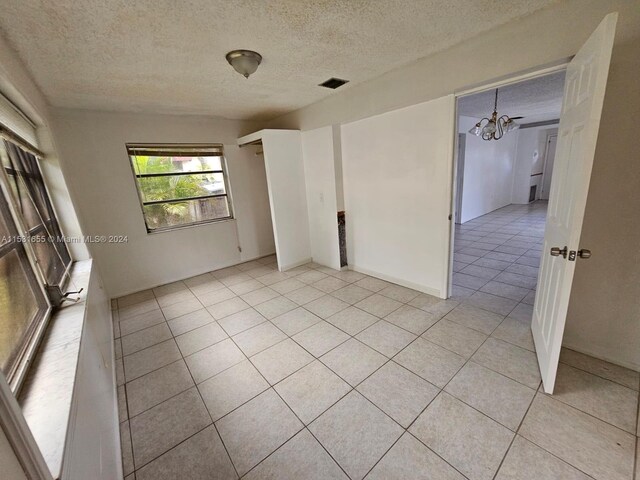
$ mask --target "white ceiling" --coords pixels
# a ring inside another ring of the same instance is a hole
[[[333,92],[316,85],[332,76],[352,80],[345,89],[543,8],[557,0],[312,0],[188,0],[3,0],[0,29],[25,63],[51,104],[63,107],[170,113],[207,114],[239,119],[268,119],[318,101]],[[254,76],[247,80],[233,71],[224,58],[225,53],[238,48],[253,49],[262,54],[265,60]]]
[[[560,115],[562,103],[565,72],[556,73],[506,86],[499,88],[498,105],[498,115],[506,114],[510,116],[524,116],[525,118],[517,121],[522,124],[558,119]],[[495,89],[460,98],[458,105],[458,114],[477,118],[490,117],[493,110],[495,98]]]

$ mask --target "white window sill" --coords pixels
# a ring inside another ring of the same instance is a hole
[[[84,289],[77,303],[68,303],[54,313],[50,321],[38,352],[29,370],[18,399],[25,418],[54,479],[61,478],[64,451],[71,412],[73,394],[79,355],[82,332],[86,316],[86,301],[92,264],[91,259],[74,263],[68,288],[73,289]]]
[[[236,217],[228,217],[230,218],[214,219],[216,220],[204,221],[200,222],[174,226],[157,228],[152,230],[147,230],[147,235],[154,235],[158,234],[178,231],[188,229],[219,224],[223,224],[229,222],[234,222],[237,220]]]

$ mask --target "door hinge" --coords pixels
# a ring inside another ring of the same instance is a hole
[[[239,252],[242,252],[242,249],[240,245],[238,245],[238,248],[237,246]]]
[[[449,221],[452,220],[452,214],[450,214],[449,213],[448,218]]]

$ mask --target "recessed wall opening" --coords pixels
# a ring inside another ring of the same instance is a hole
[[[266,175],[266,167],[264,157],[264,150],[261,142],[256,142],[249,145],[245,145],[245,149],[254,157],[252,163],[255,163],[255,168],[261,171],[260,179],[267,185],[267,195],[262,198],[267,208],[264,209],[264,220],[269,222],[272,226],[271,231],[273,239],[272,241],[275,246],[275,236],[273,228],[273,221],[271,211],[269,204],[268,189],[268,183]],[[277,251],[275,254],[275,259],[277,262]]]

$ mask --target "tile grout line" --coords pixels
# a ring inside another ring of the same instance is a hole
[[[265,381],[270,387],[259,394],[260,395],[267,391],[271,389],[278,397],[288,409],[296,418],[301,424],[303,428],[299,430],[293,435],[280,445],[272,452],[269,453],[266,457],[262,459],[255,465],[244,474],[243,477],[247,475],[251,471],[263,462],[280,448],[288,442],[299,433],[306,428],[315,439],[315,437],[313,434],[307,427],[307,426],[298,416],[282,397],[279,393],[275,388],[275,386],[287,378],[293,375],[304,368],[312,363],[317,359],[314,355],[307,351],[307,353],[311,355],[314,360],[306,364],[272,385],[252,361],[249,357],[247,359],[253,367]],[[259,395],[256,396],[246,402],[242,405],[233,410],[237,410],[251,401]],[[335,463],[342,469],[338,462],[334,458]],[[324,448],[321,442],[316,439],[320,445]],[[329,454],[333,460],[333,458],[327,450],[328,455]],[[226,416],[232,412],[230,412],[224,416]],[[287,339],[291,338],[287,336]],[[305,348],[301,346],[303,349]]]
[[[497,469],[492,478],[494,480],[497,476],[501,469],[515,441],[519,434],[520,429],[524,421],[527,416],[532,405],[535,400],[537,394],[541,387],[541,383],[534,393],[521,420],[520,421],[514,433],[515,433],[504,455],[501,460]]]
[[[516,437],[519,436],[542,450],[553,457],[565,464],[584,474],[587,478],[595,478],[583,471],[578,467],[572,464],[553,453],[549,451],[545,448],[538,444],[534,441],[520,434],[520,430],[536,398],[539,394],[547,396],[542,390],[543,386],[544,385],[540,384],[529,406],[525,415],[519,425],[516,433]],[[575,407],[568,406],[570,407],[575,409]]]
[[[357,390],[357,386],[364,382],[367,379],[378,371],[378,370],[391,361],[393,361],[393,357],[390,358],[385,355],[383,356],[387,359],[384,364],[379,367],[367,377],[359,383],[354,387],[349,386],[351,387],[351,388],[347,394],[344,395],[347,395],[349,394],[354,390],[358,391]],[[419,335],[415,339],[402,349],[400,351],[404,350],[404,349],[413,343],[420,337],[436,324],[443,318],[449,313],[447,313],[446,314],[440,317],[433,325],[428,328],[423,332]],[[314,421],[320,416],[322,415],[334,405],[341,400],[341,399],[345,397],[343,396],[330,406],[324,411],[314,419]],[[329,322],[328,322],[327,318],[330,318],[331,316],[324,318],[318,316],[321,320],[326,322],[332,325],[339,330],[343,331],[339,328],[340,327],[337,327]],[[359,341],[356,337],[355,339],[355,335],[351,335],[347,333],[348,337],[346,341],[345,339],[345,342],[352,338],[353,338],[357,341]],[[396,308],[396,310],[400,308],[404,305],[409,305],[409,302],[413,301],[411,300],[408,302],[400,302],[401,304],[400,306]],[[289,375],[278,382],[279,383],[290,376],[293,375],[299,371],[300,369],[297,370]],[[324,364],[320,358],[314,355],[311,356],[314,358],[314,361],[317,360],[321,362],[324,366]],[[279,395],[275,387],[276,384],[272,385],[269,384],[269,382],[266,383],[271,386],[268,388],[272,388],[277,392],[275,393]],[[380,320],[384,320],[387,321],[385,318],[377,317],[377,314],[376,317],[378,318],[377,322],[372,325],[378,324]],[[380,410],[380,408],[372,402],[365,396],[364,398],[375,406]],[[458,370],[451,378],[447,384],[457,375],[460,370]],[[493,332],[495,329],[492,332],[492,334],[489,335],[481,345],[481,346],[485,343],[488,338],[493,338],[490,336],[494,333]],[[465,362],[463,365],[463,368],[470,360],[471,362],[471,357],[469,357]],[[323,291],[323,296],[325,295],[329,295],[334,296],[330,294],[333,292],[327,292]],[[299,308],[300,307],[310,312],[311,311],[307,309],[303,306],[307,304],[305,304],[303,305],[295,308]],[[499,315],[503,317],[503,318],[502,322],[503,321],[509,316]],[[279,293],[279,297],[273,297],[276,298],[283,297],[286,295],[280,294]],[[349,285],[351,285],[355,284],[358,280],[354,282],[349,282]],[[406,330],[404,328],[394,324],[393,325],[404,330]],[[428,406],[419,414],[417,418],[425,411]],[[273,324],[272,319],[267,319],[264,321],[268,321],[272,323]],[[443,391],[446,386],[445,384],[445,387],[439,391],[438,395]],[[185,358],[181,351],[180,351],[183,361]],[[377,464],[383,457],[384,459],[384,454],[376,463]],[[304,286],[312,286],[313,288],[313,284],[307,284]],[[373,292],[370,296],[374,294],[378,294],[380,292]],[[255,311],[255,306],[260,305],[258,304],[250,307],[253,308]],[[288,338],[292,338],[292,336],[290,336],[285,333],[285,334],[287,337]],[[526,418],[526,412],[524,417],[523,418],[520,425],[522,424],[522,421],[524,421],[525,416]],[[331,350],[333,350],[333,348],[337,348],[338,346],[342,344],[342,343],[332,348]],[[522,302],[520,302],[513,308],[516,308],[520,303],[524,303]],[[335,372],[328,367],[330,371],[335,374]],[[244,331],[250,330],[250,329],[255,327],[255,326],[245,330]],[[304,365],[306,366],[301,367],[301,369],[305,367],[309,365],[309,364]],[[286,442],[284,442],[283,445],[287,443],[292,437]],[[274,325],[279,331],[280,329],[274,324]],[[276,451],[280,448],[281,448],[282,445],[276,449]],[[401,365],[400,366],[405,369],[407,368]],[[294,411],[293,413],[297,418],[297,416]],[[324,449],[324,444],[323,446],[321,442],[319,442],[323,447]],[[498,373],[499,375],[503,375],[498,372],[495,373]],[[297,274],[299,275],[303,273],[305,273],[304,272]],[[324,352],[323,355],[327,353],[329,352]],[[349,306],[356,306],[353,304]],[[295,340],[293,341],[296,342],[297,345],[299,345]],[[294,276],[290,278],[295,278],[295,276]],[[424,311],[426,311],[423,309],[419,309]],[[259,325],[261,325],[265,322],[263,322]],[[362,330],[362,331],[366,330],[366,328]],[[174,340],[175,340],[175,336],[173,336]],[[249,361],[253,364],[249,358]],[[410,372],[413,373],[415,376],[415,373],[414,372]],[[386,414],[383,410],[383,412],[386,416]],[[405,429],[405,431],[408,431],[408,429]],[[508,452],[510,448],[506,450]],[[311,312],[312,313],[315,315],[316,315],[315,313]],[[299,333],[301,332],[296,332],[296,334]],[[305,348],[300,345],[303,349]],[[397,352],[396,355],[399,353],[401,352]],[[125,388],[125,394],[126,392],[126,387]],[[356,335],[360,333],[359,331]],[[412,331],[411,333],[415,335]],[[471,408],[474,408],[470,406],[468,406]],[[338,277],[333,277],[336,278],[340,278]],[[457,303],[460,304],[464,304],[462,303]],[[478,308],[482,308],[480,307],[475,307]],[[238,334],[240,333],[242,332],[238,332]],[[520,348],[523,348],[521,347],[517,346]],[[442,347],[440,348],[444,348],[446,347]],[[258,353],[260,352],[256,352],[256,354]],[[437,396],[433,398],[435,399]],[[401,438],[402,434],[401,436],[398,438]],[[406,369],[409,371],[411,370]],[[260,393],[264,393],[264,390],[263,392]],[[529,408],[531,405],[530,403]],[[298,431],[296,434],[296,436],[298,432],[299,433]],[[236,296],[240,297],[237,295],[236,295]],[[215,318],[214,321],[216,321]],[[236,344],[235,343],[235,342],[232,343]],[[241,349],[240,349],[241,351],[243,350]],[[494,371],[491,369],[490,369],[490,370]],[[216,423],[214,422],[213,422],[214,424]],[[300,287],[303,288],[305,287]],[[345,288],[347,287],[342,287]],[[333,297],[336,298],[338,297]],[[306,302],[309,303],[311,302]],[[513,310],[510,312],[511,313]],[[496,312],[491,312],[494,313]],[[273,317],[276,318],[278,317]],[[307,327],[310,328],[312,327]],[[134,333],[136,332],[131,332]],[[511,342],[506,342],[509,343]],[[269,348],[271,347],[266,347]],[[223,372],[218,372],[221,373]],[[589,373],[591,372],[586,372]],[[421,378],[423,377],[418,377]],[[196,386],[197,388],[197,383]],[[539,386],[538,389],[540,388]],[[535,395],[534,398],[535,400]],[[579,408],[578,410],[580,411]],[[528,414],[528,409],[527,412]],[[304,426],[304,421],[303,424]],[[519,426],[518,429],[520,428]],[[513,439],[512,442],[513,444]],[[386,456],[386,451],[385,454]],[[504,457],[503,460],[504,462]],[[321,296],[320,298],[322,298]],[[389,298],[388,296],[387,298]],[[264,303],[263,301],[262,303]],[[348,308],[347,306],[346,308]],[[358,308],[357,306],[356,308]],[[338,311],[337,313],[339,313]],[[368,311],[367,313],[369,313]],[[369,328],[368,326],[367,328]],[[468,328],[467,326],[466,328]],[[185,333],[187,333],[186,331]],[[173,333],[171,334],[173,335]],[[233,339],[231,340],[233,341]],[[284,341],[283,339],[282,341]],[[207,348],[206,346],[205,348]],[[369,348],[371,348],[370,346]],[[479,346],[478,348],[480,348]],[[229,368],[231,368],[230,366]],[[138,378],[140,378],[139,376]],[[210,378],[212,378],[211,376]],[[509,378],[508,376],[507,378]],[[512,378],[511,380],[513,380]],[[429,381],[428,383],[430,383]],[[126,382],[125,385],[126,386]],[[361,393],[360,395],[362,395]],[[255,398],[254,396],[253,398]],[[282,398],[281,396],[280,398]],[[464,403],[463,401],[462,403]],[[480,413],[482,413],[481,411]],[[586,413],[585,411],[584,413]],[[391,418],[390,416],[389,418]],[[488,418],[490,418],[489,416]],[[311,421],[310,423],[312,423]],[[474,353],[475,355],[475,352]],[[473,357],[473,354],[472,355]],[[246,358],[246,355],[245,356]],[[395,358],[395,355],[394,356]],[[255,366],[254,367],[255,369]],[[338,376],[339,378],[339,375]],[[194,383],[195,385],[195,382]],[[286,405],[286,402],[285,403]],[[287,405],[288,407],[288,404]],[[289,408],[290,410],[290,407]],[[415,420],[414,421],[415,423]],[[307,429],[308,431],[308,428]],[[517,436],[517,433],[516,434]],[[315,439],[315,436],[314,437]],[[515,436],[514,437],[515,439]],[[396,441],[397,443],[397,440]],[[394,443],[395,445],[395,442]]]
[[[266,391],[270,389],[269,388],[273,389],[276,394],[280,397],[287,407],[291,410],[291,408],[287,403],[280,395],[275,388],[275,386],[283,381],[287,378],[293,375],[312,363],[317,360],[318,361],[319,361],[327,368],[333,373],[337,375],[337,374],[321,361],[319,357],[317,357],[310,352],[306,351],[315,359],[313,361],[296,370],[277,382],[276,384],[272,385],[266,380],[262,374],[252,362],[250,357],[247,357],[247,359],[258,372],[264,378],[266,382],[270,387],[263,391],[258,394],[245,402],[241,405],[237,407],[233,410],[231,411],[235,411],[236,410],[247,403]],[[357,391],[355,387],[353,387],[347,383],[351,388],[347,393],[331,405],[316,417],[314,420],[318,418],[324,413],[332,407],[347,395],[353,391]],[[385,355],[383,355],[387,360],[384,364],[373,372],[359,383],[358,385],[362,383],[368,378],[374,374],[377,370],[391,361],[392,360]],[[374,404],[367,398],[358,392],[361,396],[362,396],[379,410],[385,415],[387,416],[393,421],[397,424],[397,422],[392,418],[387,415],[386,412],[382,411],[378,406]],[[338,347],[347,341],[351,338],[354,338],[355,340],[355,336],[350,336],[352,335],[346,334],[350,337],[348,339],[338,345],[337,345],[328,351],[323,353],[322,355],[324,355],[330,351]],[[291,338],[295,343],[305,350],[306,350],[303,346],[299,344],[290,336],[283,332],[286,336],[287,335],[287,338]],[[310,434],[318,441],[323,448],[326,452],[326,449],[322,443],[318,440],[317,439],[309,429]],[[224,415],[224,416],[217,420],[215,421],[218,421],[226,416],[232,412],[228,412],[228,413]],[[336,464],[342,469],[342,468],[338,462],[336,460]],[[296,413],[292,411],[296,417],[300,420]],[[402,305],[406,305],[408,303],[404,303],[400,302],[402,307]],[[326,319],[322,319],[321,317],[317,317],[321,319],[321,321],[326,321]],[[333,460],[333,456],[327,451],[327,452],[331,457]],[[308,431],[308,429],[307,426],[302,422],[303,426],[304,424]],[[378,321],[382,320],[382,318],[378,317],[379,320]],[[300,306],[300,307],[304,308],[305,303],[304,305]],[[313,327],[313,325],[309,327],[307,327],[307,329],[309,328]],[[296,332],[296,336],[299,333],[301,332]],[[279,343],[273,344],[276,345],[282,342],[277,342]],[[251,329],[247,329],[243,331],[247,331]],[[306,310],[313,314],[316,315],[308,310]],[[261,325],[266,322],[263,322],[259,325]],[[263,461],[265,460],[263,459],[262,461],[257,464],[259,464]],[[277,328],[278,328],[275,324],[274,326]],[[285,341],[287,339],[285,339],[281,341]],[[307,302],[307,304],[310,303],[312,302]],[[199,384],[196,384],[196,388],[198,385]],[[402,428],[404,428],[405,427],[399,426]],[[307,330],[305,328],[304,330],[301,331]],[[269,348],[271,347],[267,347],[267,349]],[[338,377],[339,378],[340,378],[339,374]],[[214,424],[215,426],[215,422],[213,422]],[[299,432],[296,433],[296,434],[297,435]],[[282,445],[279,447],[278,447],[279,449]],[[375,294],[376,292],[372,293]],[[290,439],[286,440],[289,441]],[[303,287],[302,287],[300,288],[305,288]],[[282,295],[280,296],[285,296],[283,295]],[[252,307],[253,308],[255,309],[256,308]],[[402,308],[400,307],[399,307],[397,308]],[[250,328],[255,328],[253,327],[252,327]],[[241,332],[240,332],[238,333],[243,333]],[[243,350],[241,349],[240,349],[241,351]],[[231,367],[230,367],[228,368],[233,368]],[[223,373],[221,372],[220,372],[218,373]],[[214,378],[212,377],[211,377],[209,378]],[[428,382],[426,383],[431,383],[429,382]],[[252,467],[255,468],[255,467],[256,466]],[[235,345],[235,340],[234,343]],[[218,374],[214,375],[215,376]],[[217,426],[216,429],[217,431]]]
[[[237,476],[238,474],[237,470],[230,456],[224,441],[220,435],[203,398],[193,375],[186,362],[186,359],[178,346],[178,350],[182,358],[172,363],[176,363],[181,360],[184,364],[191,378],[193,385],[174,396],[169,398],[174,398],[179,395],[192,388],[195,388],[199,398],[206,411],[211,423],[206,426],[202,429],[167,450],[140,467],[141,468],[177,447],[177,446],[213,425],[227,455],[236,473]],[[177,344],[175,337],[171,331],[173,342]],[[154,406],[157,406],[165,402],[170,399],[168,399]],[[151,407],[144,411],[147,411],[155,407]],[[137,471],[138,467],[134,470]]]
[[[514,433],[514,439],[517,433],[506,427],[484,413],[478,410],[474,407],[468,404],[454,395],[450,394],[451,393],[444,391],[448,385],[460,372],[468,363],[472,361],[471,359],[484,344],[491,337],[487,335],[487,338],[483,342],[474,352],[468,359],[466,359],[462,366],[456,371],[440,390],[438,394],[432,400],[418,415],[411,423],[407,428],[407,432],[412,433],[409,430],[428,408],[435,400],[438,397],[444,392],[445,393],[452,396],[454,398],[470,408],[484,416],[490,420],[505,428],[509,431]],[[427,448],[432,451],[432,449],[418,438],[414,436],[414,437]],[[446,460],[439,455],[434,450],[434,453],[444,460],[448,464],[455,468]],[[502,458],[502,462],[507,454],[510,446],[505,452]],[[499,467],[496,471],[496,475],[499,470]],[[427,331],[433,327],[432,325]],[[494,372],[497,373],[501,375],[499,372]],[[494,369],[488,369],[492,371]],[[535,398],[535,394],[534,396],[533,398]],[[455,470],[459,471],[458,469]],[[487,368],[489,367],[484,367]],[[510,377],[505,377],[508,378]],[[524,415],[523,418],[524,420]]]

